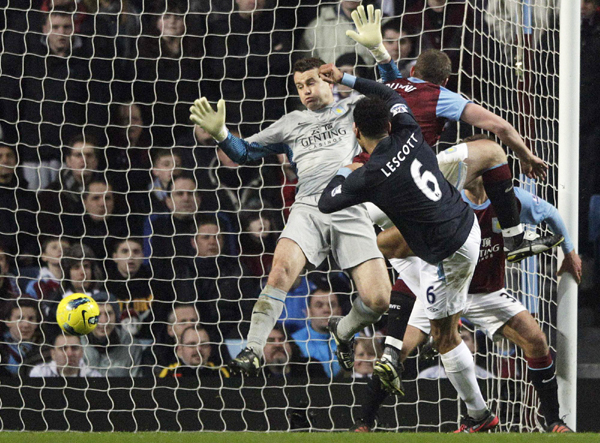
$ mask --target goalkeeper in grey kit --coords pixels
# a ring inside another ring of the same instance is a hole
[[[330,328],[336,343],[336,353],[341,366],[348,371],[352,369],[354,360],[353,339],[355,333],[377,321],[388,309],[391,286],[384,260],[377,246],[373,226],[363,205],[358,205],[329,215],[321,213],[317,206],[320,195],[339,168],[352,162],[353,157],[362,152],[352,131],[354,107],[359,98],[353,96],[334,104],[332,86],[319,77],[319,68],[323,63],[321,59],[311,58],[297,61],[294,66],[294,80],[301,100],[308,110],[291,112],[264,130],[244,140],[231,135],[225,127],[225,102],[219,100],[216,113],[205,98],[198,99],[191,108],[191,120],[212,135],[226,154],[234,161],[241,164],[272,154],[285,154],[298,173],[296,200],[276,248],[271,271],[267,283],[254,307],[246,348],[229,363],[232,370],[248,375],[258,374],[267,338],[281,314],[287,293],[305,265],[318,266],[331,252],[339,265],[350,273],[360,293],[347,317],[330,319]]]

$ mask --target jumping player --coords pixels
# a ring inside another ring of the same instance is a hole
[[[430,146],[435,146],[447,121],[462,121],[481,129],[492,132],[516,154],[520,161],[523,172],[531,178],[545,178],[547,165],[530,151],[513,126],[502,118],[450,91],[444,88],[451,73],[451,63],[446,54],[437,50],[428,50],[420,55],[411,70],[411,78],[404,79],[382,43],[381,30],[381,12],[368,5],[366,14],[364,7],[360,6],[351,14],[358,32],[347,31],[348,36],[369,49],[376,60],[384,82],[404,97],[421,127],[425,139]],[[554,247],[560,239],[553,236],[539,238],[527,236],[520,221],[516,201],[512,187],[512,177],[503,149],[493,141],[487,141],[455,146],[454,150],[444,152],[438,159],[441,170],[451,183],[456,184],[452,174],[462,174],[466,184],[482,175],[487,193],[497,212],[509,261],[516,262]],[[385,241],[384,255],[393,254],[395,250],[401,249],[401,234],[394,226],[380,238],[380,244]],[[462,163],[467,171],[451,170]]]
[[[463,191],[463,198],[475,212],[481,228],[482,245],[478,264],[470,286],[467,304],[463,316],[485,332],[492,339],[503,336],[523,349],[528,366],[529,378],[537,392],[540,403],[540,412],[546,423],[545,428],[547,432],[572,432],[560,418],[554,363],[544,334],[535,320],[522,304],[509,294],[504,287],[505,279],[505,256],[502,246],[502,237],[498,228],[494,209],[490,204],[480,178]],[[565,257],[558,274],[565,272],[571,273],[578,283],[581,279],[581,260],[575,251],[565,226],[556,208],[545,201],[519,188],[514,189],[520,204],[521,222],[532,224],[548,223],[554,232],[565,237],[562,247]],[[412,312],[405,335],[393,337],[404,342],[397,366],[407,358],[416,347],[426,339],[430,329],[423,304],[417,301]],[[374,427],[377,410],[389,394],[377,380],[371,380],[362,407],[363,416],[351,429],[357,432],[368,432]],[[390,328],[389,332],[394,332],[394,328]]]
[[[296,197],[288,222],[281,235],[275,251],[272,267],[267,283],[253,309],[247,347],[229,363],[232,370],[246,374],[258,374],[267,338],[281,314],[286,296],[297,277],[306,265],[318,266],[331,251],[338,264],[349,272],[357,286],[360,296],[354,303],[350,314],[337,324],[338,334],[345,338],[353,337],[355,333],[378,320],[388,307],[391,286],[383,258],[377,247],[371,220],[363,206],[356,206],[332,215],[319,213],[317,202],[324,188],[340,167],[351,162],[352,158],[361,151],[352,132],[353,112],[358,97],[350,97],[334,104],[332,86],[319,78],[318,69],[323,60],[310,58],[297,61],[294,66],[294,81],[301,100],[308,110],[289,113],[266,129],[244,140],[231,135],[225,127],[225,104],[223,100],[218,101],[216,113],[205,98],[198,99],[191,108],[191,120],[213,136],[222,150],[236,163],[241,164],[272,154],[286,153],[290,162],[297,170],[299,179]],[[350,355],[343,359],[346,371],[352,368],[353,360]]]
[[[363,167],[342,168],[325,189],[319,201],[319,210],[328,214],[368,201],[380,208],[401,231],[414,254],[421,259],[420,280],[422,290],[416,295],[425,305],[433,336],[450,380],[466,403],[473,430],[481,431],[496,428],[499,420],[487,407],[476,381],[473,359],[469,350],[458,333],[457,326],[466,301],[467,291],[479,255],[480,229],[472,211],[441,173],[434,153],[424,139],[419,126],[403,98],[389,88],[376,82],[341,73],[333,64],[320,67],[321,78],[331,83],[340,82],[366,95],[372,93],[375,97],[363,97],[355,106],[353,131],[360,145],[371,157]],[[339,348],[350,349],[349,338],[339,337],[335,319],[330,319],[330,328]]]

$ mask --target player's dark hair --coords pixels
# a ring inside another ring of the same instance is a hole
[[[297,60],[294,64],[293,68],[293,72],[305,72],[313,69],[318,68],[326,63],[322,59],[313,57],[314,58],[305,58]]]
[[[417,59],[414,69],[414,76],[421,79],[438,85],[442,85],[452,72],[452,66],[450,58],[444,53],[436,49],[430,49],[421,53]]]
[[[356,105],[354,111],[354,119],[357,127],[363,136],[370,138],[379,138],[388,134],[388,127],[390,120],[388,107],[385,101],[378,97],[374,96],[368,96],[359,100]]]

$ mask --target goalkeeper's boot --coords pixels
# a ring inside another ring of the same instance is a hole
[[[336,353],[340,366],[347,371],[352,371],[354,364],[354,337],[347,341],[344,341],[339,338],[337,332],[338,325],[342,318],[340,317],[330,317],[328,324],[328,328],[334,338],[336,345]]]
[[[394,363],[385,356],[381,359],[376,361],[373,368],[374,374],[378,376],[383,387],[387,392],[394,395],[403,396],[404,394],[404,389],[402,383],[403,364],[400,362]]]
[[[369,426],[363,419],[359,419],[351,426],[349,430],[350,432],[365,433],[372,432],[372,426]]]
[[[524,259],[541,253],[549,250],[555,247],[564,241],[564,237],[561,235],[551,235],[541,237],[535,233],[530,231],[526,231],[520,243],[511,245],[509,240],[505,238],[504,240],[505,244],[504,250],[508,261],[514,263],[518,262]]]
[[[562,420],[558,420],[546,426],[545,431],[549,433],[573,433],[574,431],[567,426]]]
[[[462,418],[460,426],[458,430],[454,431],[454,433],[465,433],[488,432],[499,426],[499,420],[490,410],[481,420],[476,420],[468,416]]]
[[[261,366],[260,359],[256,353],[250,348],[246,346],[236,357],[230,361],[229,366],[231,372],[235,374],[238,373],[248,376],[258,376]]]

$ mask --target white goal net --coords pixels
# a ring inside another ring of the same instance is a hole
[[[381,350],[378,335],[369,330],[360,339],[355,372],[343,375],[331,350],[331,337],[323,330],[323,318],[346,313],[356,292],[349,278],[330,257],[318,268],[303,273],[288,296],[280,325],[269,337],[266,368],[256,380],[231,376],[225,364],[243,348],[253,305],[266,281],[276,243],[294,202],[295,171],[285,158],[275,155],[239,167],[218,149],[210,136],[189,123],[189,108],[197,97],[227,100],[227,128],[245,138],[265,128],[286,113],[301,107],[290,73],[296,59],[311,54],[365,76],[375,77],[374,60],[344,36],[352,24],[335,0],[265,0],[125,1],[45,0],[36,2],[10,1],[0,13],[0,127],[0,301],[3,317],[0,341],[0,430],[345,430],[355,421],[364,396],[364,382]],[[454,66],[449,87],[511,122],[533,150],[551,166],[548,180],[534,183],[518,175],[518,161],[514,161],[515,178],[530,191],[556,205],[558,90],[557,8],[553,1],[488,0],[408,1],[370,1],[385,11],[390,51],[397,50],[405,74],[420,51],[434,46],[449,53]],[[540,430],[535,396],[521,351],[505,342],[492,343],[476,331],[476,362],[493,377],[481,380],[486,396],[506,431]],[[424,366],[413,355],[406,364],[407,397],[387,399],[380,412],[379,428],[402,431],[453,430],[460,417],[461,406],[448,382],[417,379]],[[555,347],[556,252],[508,268],[507,281],[510,289],[533,313]],[[65,295],[85,292],[100,301],[100,326],[81,340],[63,335],[56,322],[55,307]],[[464,125],[446,128],[441,143],[453,143],[474,131]],[[358,2],[343,1],[342,8],[354,8]],[[337,99],[349,93],[336,87]],[[385,318],[376,328],[385,332]]]

